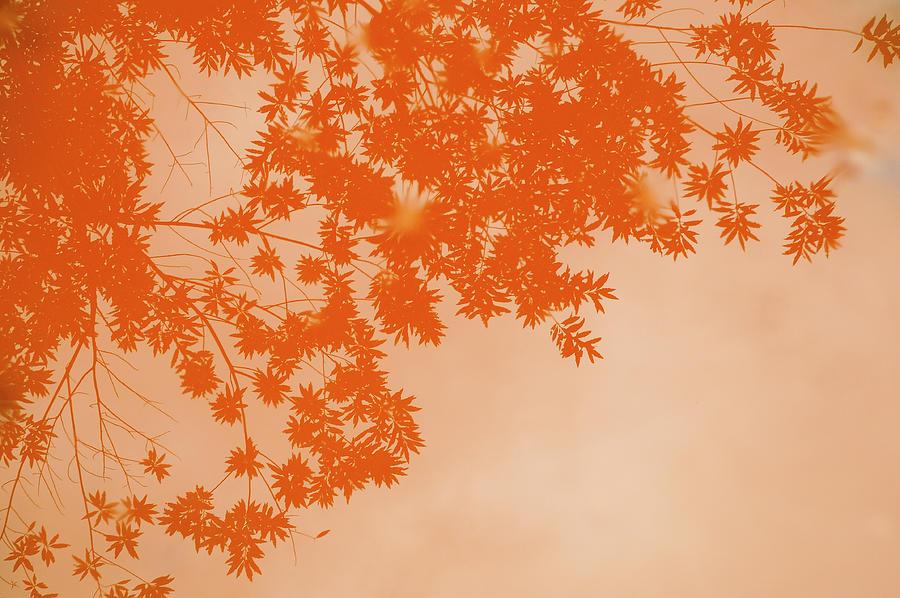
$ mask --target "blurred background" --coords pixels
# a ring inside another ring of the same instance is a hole
[[[851,53],[857,39],[837,33],[779,29],[778,41],[790,74],[818,81],[846,122],[845,133],[825,155],[800,168],[771,151],[765,158],[772,168],[807,183],[838,167],[845,173],[835,184],[847,232],[842,248],[829,258],[794,266],[780,251],[787,224],[771,217],[745,253],[735,244],[724,247],[712,225],[704,227],[697,255],[677,261],[650,254],[646,247],[603,244],[572,258],[609,276],[619,300],[608,304],[607,315],[591,319],[605,360],[579,367],[559,357],[546,331],[528,332],[511,320],[499,319],[490,326],[448,317],[447,339],[439,348],[394,349],[387,364],[393,383],[418,397],[425,447],[396,488],[367,490],[329,510],[309,509],[294,520],[301,531],[331,530],[327,536],[271,551],[253,583],[224,577],[223,557],[196,555],[188,542],[170,537],[144,546],[141,566],[175,574],[175,596],[238,598],[573,597],[695,598],[900,597],[900,284],[900,108],[900,71]],[[873,14],[900,17],[898,2],[793,0],[771,4],[764,14],[773,23],[861,28]],[[219,478],[221,462],[191,461],[207,440],[175,435],[189,484]],[[766,180],[739,174],[739,193],[766,208],[770,191]],[[224,85],[202,89],[204,97],[244,103]],[[672,15],[664,24],[691,17]]]

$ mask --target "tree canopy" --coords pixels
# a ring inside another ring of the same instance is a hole
[[[676,26],[672,3],[655,0],[592,3],[580,0],[3,0],[0,7],[0,457],[9,470],[0,532],[17,586],[32,598],[58,596],[41,578],[61,554],[74,575],[105,598],[155,598],[171,594],[176,583],[165,571],[139,571],[142,535],[153,526],[192,543],[197,552],[222,553],[227,573],[253,578],[266,547],[289,542],[298,532],[287,516],[293,509],[329,505],[370,485],[392,486],[422,445],[414,397],[391,386],[382,361],[390,344],[439,344],[446,330],[437,306],[453,302],[457,315],[485,322],[504,315],[546,330],[563,357],[592,362],[602,356],[585,314],[616,298],[607,273],[577,268],[565,261],[566,247],[630,241],[676,259],[694,253],[702,218],[712,218],[726,244],[756,242],[760,204],[738,196],[733,173],[748,169],[771,181],[770,208],[788,220],[784,252],[793,263],[835,250],[844,230],[828,172],[781,180],[765,169],[766,152],[785,152],[799,163],[822,148],[839,122],[829,100],[812,82],[787,76],[775,38],[782,25],[768,21],[773,2],[734,0],[710,4],[700,23]],[[232,430],[233,445],[221,454],[222,469],[192,488],[167,487],[173,461],[159,433],[126,416],[125,403],[163,411],[175,400],[129,384],[127,357],[142,352],[157,356],[177,377],[185,399],[208,402],[209,421]],[[192,167],[160,122],[154,99],[168,95],[182,98],[201,133],[197,143],[212,186],[210,147],[228,153],[244,179],[241,188],[185,206],[148,192],[148,177],[161,171],[190,180]],[[186,90],[183,72],[191,69],[205,76],[245,81],[255,94],[242,100],[257,111],[259,129],[247,148],[234,143],[228,124],[209,114],[215,104]],[[900,27],[884,15],[854,30],[818,28],[888,66],[900,56]],[[67,483],[78,488],[84,536],[60,538],[51,511]],[[669,180],[674,192],[660,195],[647,176]],[[162,237],[179,244],[178,253],[158,253]],[[24,510],[35,498],[44,501],[37,520]],[[152,151],[164,152],[169,164],[151,160]]]

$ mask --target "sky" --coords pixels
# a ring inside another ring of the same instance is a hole
[[[602,338],[603,361],[580,366],[559,357],[546,332],[525,330],[511,319],[496,320],[486,330],[480,323],[448,317],[447,339],[437,348],[393,349],[387,363],[392,383],[419,397],[419,422],[427,444],[397,487],[366,490],[328,510],[308,509],[293,520],[303,532],[331,531],[326,537],[272,550],[263,562],[263,575],[250,583],[225,576],[221,556],[195,555],[189,543],[170,537],[145,546],[141,566],[173,572],[177,582],[176,597],[273,598],[615,597],[620,598],[883,597],[900,595],[900,443],[896,432],[900,414],[900,309],[900,234],[900,114],[897,73],[851,53],[854,39],[825,32],[786,31],[778,37],[786,61],[832,96],[852,137],[795,175],[803,182],[840,163],[847,172],[836,184],[847,233],[841,248],[829,258],[796,265],[780,253],[785,226],[771,218],[747,252],[721,243],[711,226],[703,229],[697,255],[675,262],[635,245],[606,244],[572,255],[573,260],[609,273],[619,299],[589,322]],[[771,22],[859,28],[872,15],[899,9],[895,2],[794,1],[768,9]],[[742,195],[765,205],[770,191],[764,181],[748,176],[738,181]],[[215,479],[220,463],[197,458],[183,479]],[[220,84],[202,89],[204,96],[241,104],[240,91]],[[184,454],[202,448],[206,439],[175,435]]]

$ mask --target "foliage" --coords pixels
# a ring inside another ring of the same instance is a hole
[[[300,534],[288,518],[291,509],[326,506],[369,485],[393,486],[422,445],[413,397],[389,385],[383,363],[386,341],[438,345],[446,330],[438,311],[445,296],[452,296],[460,316],[485,322],[508,312],[531,329],[544,324],[564,357],[601,357],[582,312],[615,298],[606,274],[572,268],[560,255],[568,245],[592,247],[602,236],[647,244],[654,252],[679,258],[694,252],[701,218],[691,200],[705,204],[726,243],[755,241],[757,205],[738,199],[733,172],[755,170],[772,180],[774,208],[791,223],[784,250],[795,261],[835,249],[844,229],[827,176],[809,184],[775,179],[759,164],[760,152],[778,147],[801,160],[817,152],[835,120],[829,101],[809,81],[789,79],[777,57],[776,30],[752,0],[722,2],[718,20],[686,27],[661,26],[666,2],[629,0],[618,6],[571,0],[286,0],[6,0],[0,3],[0,321],[0,459],[11,469],[1,532],[17,585],[31,598],[57,596],[38,578],[66,547],[73,575],[107,598],[160,598],[173,592],[172,576],[132,573],[146,531],[155,528],[190,541],[198,552],[223,553],[228,573],[254,578],[265,549]],[[221,455],[221,477],[166,495],[172,460],[159,435],[124,416],[129,401],[164,409],[171,398],[146,396],[128,383],[121,362],[143,350],[168,361],[186,397],[208,402],[211,422],[234,431],[235,442]],[[181,210],[146,193],[153,147],[168,152],[173,168],[189,179],[187,165],[153,115],[155,95],[180,95],[202,127],[208,161],[210,142],[230,151],[246,177],[242,189]],[[236,148],[206,103],[187,93],[178,69],[190,64],[204,75],[263,81],[256,100],[261,126],[249,150]],[[84,537],[65,540],[21,511],[28,489],[61,499],[53,455],[69,461],[82,502]],[[854,34],[888,65],[897,55],[897,28],[885,17]],[[182,239],[182,255],[205,264],[186,273],[153,251],[165,234]],[[645,177],[649,171],[672,180],[675,196],[662,202]],[[279,440],[264,431],[274,418],[285,426]],[[669,60],[652,63],[649,48],[662,48]],[[719,86],[737,95],[721,100]],[[705,95],[689,102],[689,88]]]

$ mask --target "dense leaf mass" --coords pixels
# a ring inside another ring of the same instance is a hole
[[[836,121],[828,100],[808,81],[790,79],[778,58],[774,26],[751,0],[715,4],[722,16],[690,27],[663,26],[670,4],[658,1],[598,3],[574,0],[96,0],[1,0],[0,10],[0,459],[11,468],[0,533],[19,588],[32,598],[55,596],[39,576],[70,543],[72,574],[108,598],[157,598],[173,592],[172,576],[132,572],[146,531],[153,526],[190,541],[198,552],[222,553],[228,573],[254,577],[265,548],[300,534],[287,517],[291,509],[330,504],[366,486],[394,485],[422,444],[413,397],[388,385],[385,342],[438,345],[446,332],[439,308],[447,296],[460,316],[485,322],[507,313],[529,327],[545,326],[563,356],[592,361],[601,356],[584,314],[615,298],[606,274],[575,268],[560,256],[566,246],[593,246],[600,238],[646,243],[652,251],[679,258],[695,251],[702,208],[712,214],[725,242],[754,242],[759,204],[739,201],[732,173],[744,168],[772,179],[774,208],[790,222],[784,251],[795,261],[835,249],[843,231],[827,176],[811,183],[776,180],[756,160],[777,147],[802,159],[818,150]],[[148,353],[166,360],[186,397],[209,403],[209,421],[234,435],[208,480],[164,494],[174,463],[159,434],[130,419],[129,402],[164,410],[174,401],[128,383],[126,355]],[[154,97],[178,96],[201,127],[208,162],[211,143],[230,152],[244,175],[241,189],[188,206],[161,201],[150,190],[154,150],[169,156],[173,175],[190,179],[186,163],[156,115]],[[182,72],[192,68],[203,75],[250,80],[260,128],[249,148],[240,147],[203,99],[186,91]],[[64,542],[24,514],[29,488],[63,501],[70,479],[82,504],[84,536]],[[886,17],[869,22],[857,35],[886,66],[898,57],[898,28]],[[188,268],[154,252],[162,237],[180,240]],[[671,180],[674,194],[663,199],[647,174]],[[53,454],[71,463],[69,478],[55,472]]]

